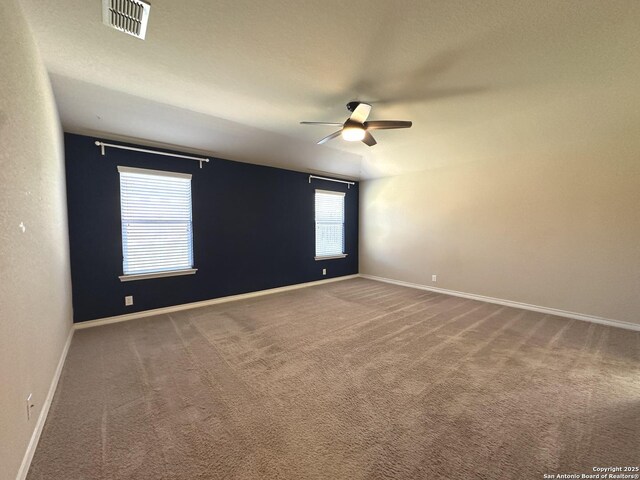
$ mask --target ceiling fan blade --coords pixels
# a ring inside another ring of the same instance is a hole
[[[373,136],[368,132],[365,132],[365,136],[363,140],[361,141],[370,147],[376,145],[377,143]]]
[[[365,122],[364,125],[367,130],[392,129],[409,128],[413,125],[411,121],[384,120],[379,121],[373,121]]]
[[[343,123],[327,122],[310,122],[304,121],[299,123],[309,125],[318,125],[337,126],[341,126],[342,124]]]
[[[341,135],[342,130],[339,130],[335,132],[321,139],[321,140],[316,143],[319,144],[323,144],[327,142],[332,139],[336,138],[337,137]]]
[[[351,115],[349,119],[362,124],[365,122],[369,115],[372,107],[368,104],[364,103],[360,103],[355,109]]]

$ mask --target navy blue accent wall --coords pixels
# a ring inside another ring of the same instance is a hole
[[[198,162],[131,151],[107,149],[105,157],[94,143],[97,138],[65,133],[66,165],[74,318],[78,322],[278,287],[358,273],[358,184],[348,189],[344,184],[315,180],[309,185],[308,174],[214,158],[200,170]],[[121,282],[122,260],[118,165],[188,173],[192,174],[193,219],[195,275]],[[346,192],[345,210],[346,222],[346,259],[315,261],[314,192],[316,188]],[[134,306],[125,307],[123,300],[126,295],[134,295]],[[322,275],[322,268],[327,268],[327,276]]]

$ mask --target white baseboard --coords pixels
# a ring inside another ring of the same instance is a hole
[[[252,298],[267,295],[295,290],[333,282],[341,281],[358,277],[358,274],[350,275],[291,285],[241,294],[223,297],[197,302],[148,310],[99,319],[81,322],[73,324],[75,329],[82,329],[126,321],[151,316],[176,312],[196,308]]]
[[[448,295],[471,299],[517,308],[579,320],[610,326],[631,330],[640,331],[640,324],[636,324],[624,321],[604,318],[596,316],[535,305],[480,295],[462,292],[397,280],[365,274],[360,274],[360,277],[382,282],[423,290],[431,291]]]
[[[34,430],[30,440],[21,465],[17,475],[16,480],[24,480],[27,475],[47,417],[63,368],[75,329],[71,327],[48,391],[48,392],[43,404]]]

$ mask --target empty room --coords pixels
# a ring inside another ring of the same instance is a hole
[[[324,1],[298,0],[0,0],[0,157],[1,167],[0,396],[0,480],[385,479],[640,479],[640,2],[636,0],[495,1],[383,0]]]

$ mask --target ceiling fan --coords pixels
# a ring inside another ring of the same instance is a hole
[[[345,141],[361,141],[371,147],[377,143],[371,134],[370,130],[409,128],[413,125],[411,121],[386,120],[366,121],[369,115],[372,107],[370,104],[356,101],[351,101],[346,106],[351,113],[350,117],[343,123],[323,122],[301,122],[301,124],[312,125],[343,126],[341,129],[321,139],[317,144],[322,144],[341,135]]]

